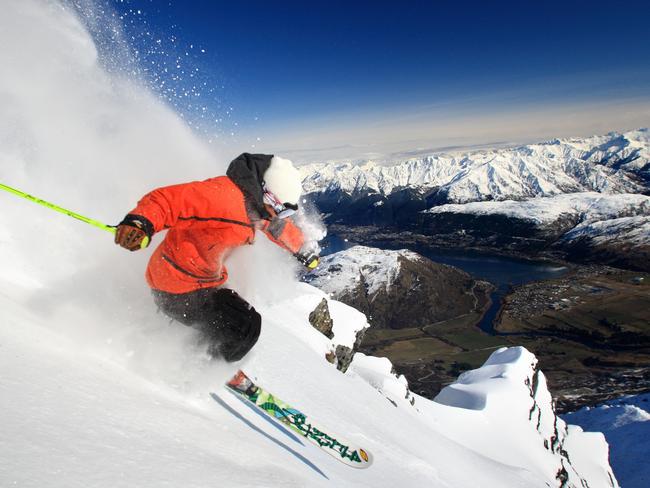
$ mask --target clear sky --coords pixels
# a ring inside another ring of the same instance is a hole
[[[344,157],[387,157],[451,147],[515,142],[624,129],[650,124],[650,3],[639,1],[618,2],[378,1],[187,1],[113,0],[114,5],[148,75],[172,94],[175,104],[188,93],[178,110],[197,111],[217,126],[219,135],[261,151],[281,151],[308,160]]]

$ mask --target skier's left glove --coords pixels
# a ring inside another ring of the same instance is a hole
[[[147,247],[153,234],[153,224],[147,219],[140,216],[129,214],[123,220],[117,227],[115,237],[115,243],[131,251],[135,251]]]
[[[319,264],[319,256],[312,252],[307,253],[300,253],[296,254],[296,258],[306,267],[311,270],[315,269]]]

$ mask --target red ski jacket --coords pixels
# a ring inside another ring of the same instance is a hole
[[[304,241],[303,234],[290,218],[278,219],[264,210],[249,192],[244,192],[230,176],[230,170],[228,175],[202,181],[159,188],[145,195],[128,215],[134,217],[144,217],[152,226],[147,230],[152,234],[168,228],[167,234],[150,259],[146,273],[147,283],[154,289],[177,294],[190,292],[202,288],[216,287],[225,283],[228,275],[223,262],[233,248],[254,242],[256,229],[262,230],[271,240],[294,254],[300,250]],[[241,155],[249,158],[244,161],[258,155]],[[239,167],[250,173],[240,162]]]

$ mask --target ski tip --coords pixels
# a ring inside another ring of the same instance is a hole
[[[372,461],[372,455],[368,452],[363,449],[359,449],[359,454],[362,460],[366,463],[371,463]]]
[[[359,469],[365,469],[370,467],[374,463],[374,458],[372,454],[368,451],[359,447],[353,454],[350,460],[345,463],[352,467]]]

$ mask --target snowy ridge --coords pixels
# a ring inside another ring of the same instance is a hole
[[[404,375],[395,375],[393,365],[388,358],[382,357],[369,356],[362,353],[356,353],[350,367],[350,374],[354,374],[364,379],[370,385],[376,389],[394,404],[405,408],[415,403],[415,398],[408,388],[408,381]],[[413,400],[412,404],[409,402]]]
[[[567,193],[592,191],[606,193],[637,193],[644,190],[644,185],[638,180],[649,177],[650,151],[650,139],[647,128],[621,134],[616,133],[580,139],[561,139],[514,148],[453,154],[432,155],[421,159],[412,159],[390,166],[381,166],[369,162],[363,165],[349,163],[308,165],[301,168],[305,193],[343,192],[351,195],[372,192],[388,195],[404,187],[426,190],[437,188],[450,202],[461,203],[472,201],[518,199]]]
[[[534,198],[521,201],[514,201],[510,200],[502,201],[475,202],[463,204],[447,204],[431,208],[424,212],[434,214],[447,212],[480,215],[498,214],[529,221],[543,225],[551,224],[564,216],[571,216],[578,222],[586,223],[628,216],[650,215],[650,197],[637,194],[626,194],[610,195],[593,192],[585,192],[559,195],[545,198]]]
[[[563,416],[566,421],[577,425],[569,428],[580,428],[592,432],[596,431],[604,433],[610,446],[611,453],[610,457],[612,465],[622,486],[629,488],[641,488],[647,486],[650,475],[650,467],[647,462],[647,454],[650,450],[650,393],[628,396],[594,407],[586,407],[576,412],[570,413]]]
[[[491,445],[496,458],[500,458],[501,445],[512,442],[530,445],[540,444],[541,449],[518,452],[510,461],[524,462],[532,456],[539,458],[548,477],[554,477],[565,486],[592,486],[592,481],[585,479],[583,473],[596,471],[601,482],[608,486],[607,480],[612,479],[612,486],[616,486],[613,475],[605,466],[608,454],[608,446],[602,434],[584,433],[578,429],[569,430],[566,424],[554,414],[552,398],[548,390],[544,375],[537,367],[537,358],[523,347],[501,348],[494,352],[481,368],[463,373],[455,383],[443,389],[435,399],[436,403],[481,414],[477,415],[467,414],[466,422],[461,428],[459,417],[449,419],[451,423],[441,422],[440,426],[448,436],[481,450]],[[487,439],[473,436],[474,431],[484,421],[503,433],[501,437]],[[511,416],[502,415],[510,410]]]
[[[625,217],[593,222],[585,222],[580,224],[563,236],[561,242],[565,243],[580,240],[586,240],[596,245],[603,244],[609,245],[622,244],[634,247],[650,246],[650,215],[645,216]]]
[[[475,215],[500,215],[531,222],[543,228],[561,222],[564,229],[571,228],[559,239],[557,246],[571,245],[577,242],[594,247],[605,246],[611,248],[618,245],[626,248],[628,253],[634,249],[647,247],[650,242],[650,197],[644,195],[632,194],[607,195],[592,192],[559,195],[552,197],[536,198],[521,201],[477,202],[462,204],[446,204],[424,211],[429,214],[453,213]]]
[[[355,246],[349,249],[323,257],[319,268],[309,274],[309,283],[330,294],[338,293],[356,288],[363,279],[368,295],[373,295],[382,288],[388,291],[400,272],[400,259],[406,259],[412,261],[417,261],[421,259],[418,254],[407,250],[384,250],[363,246]]]

